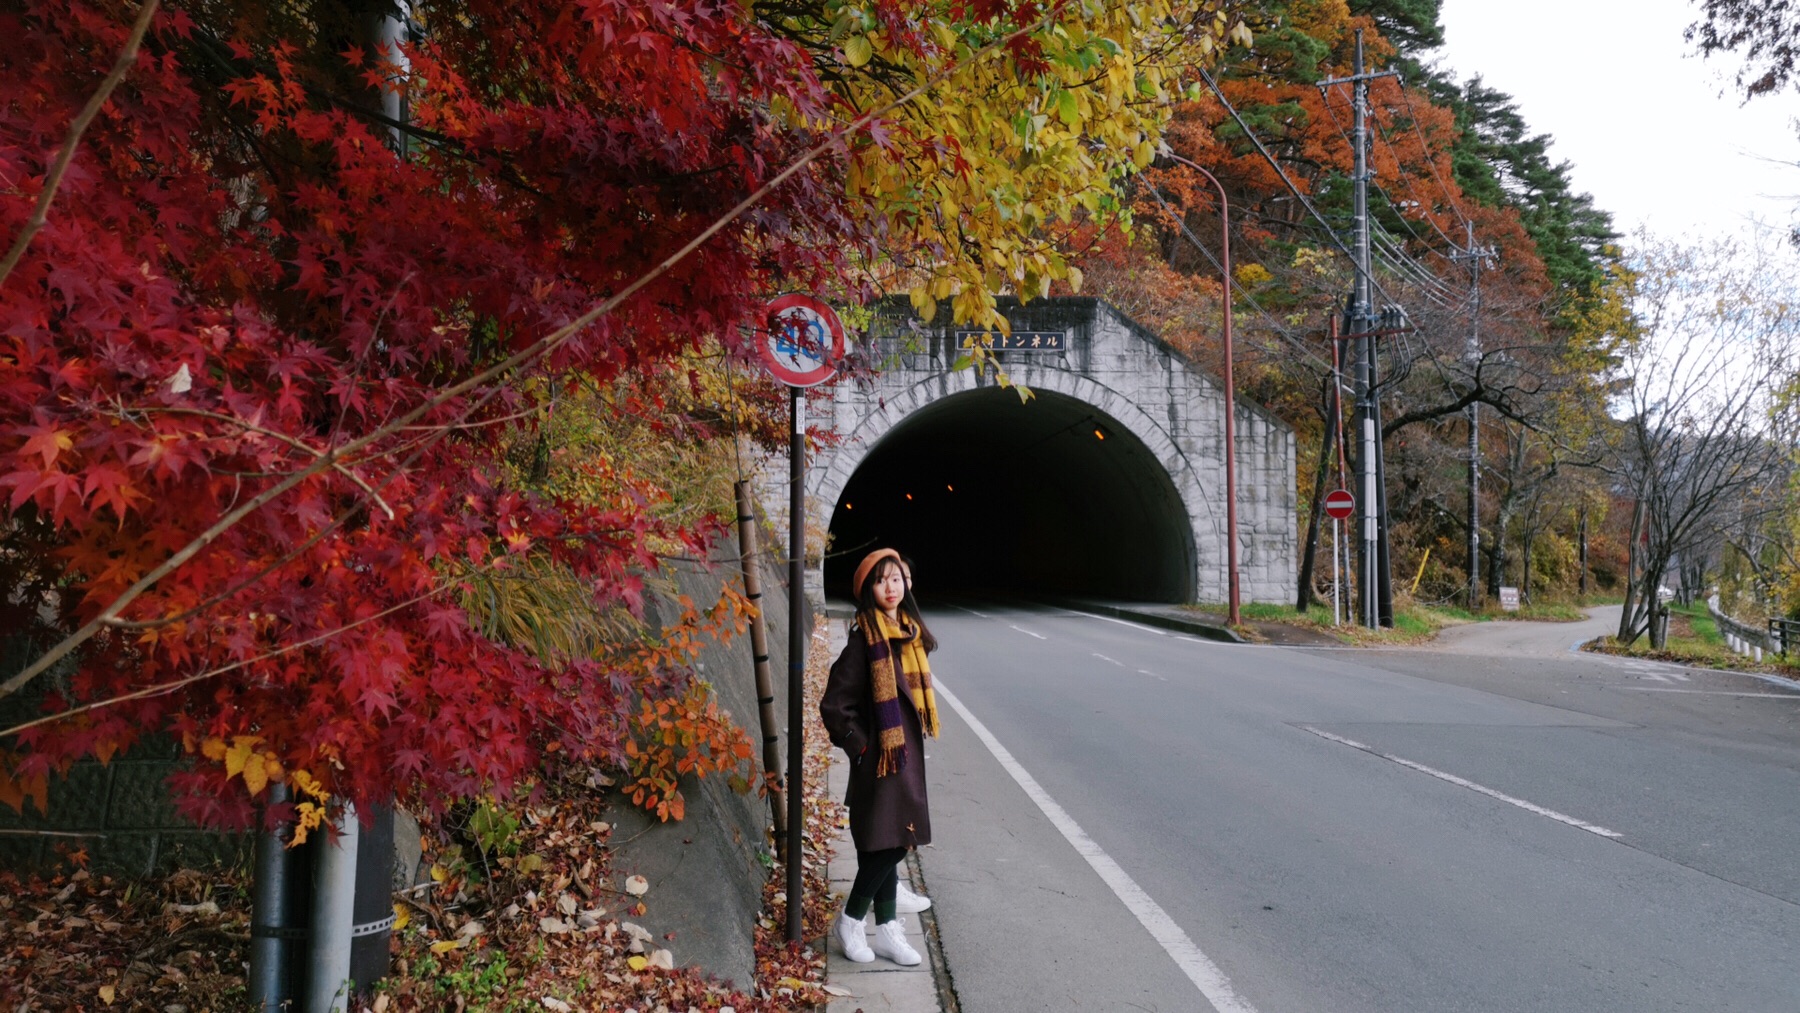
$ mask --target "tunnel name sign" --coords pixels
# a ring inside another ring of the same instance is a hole
[[[835,364],[843,357],[845,342],[843,327],[836,313],[826,303],[805,294],[787,294],[772,300],[766,308],[766,326],[757,347],[764,364],[776,379],[792,387],[811,387],[830,380],[836,373]]]
[[[1066,331],[1015,331],[1009,334],[986,331],[957,331],[957,347],[964,349],[983,347],[998,351],[1066,351]]]

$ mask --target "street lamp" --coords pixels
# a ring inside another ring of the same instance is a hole
[[[1224,425],[1228,556],[1228,620],[1231,625],[1240,625],[1240,592],[1236,506],[1235,455],[1235,388],[1233,370],[1232,283],[1230,262],[1229,209],[1224,188],[1211,172],[1188,159],[1171,153],[1170,158],[1202,174],[1217,191],[1220,200],[1222,247],[1221,254],[1224,360],[1224,375],[1226,408]]]

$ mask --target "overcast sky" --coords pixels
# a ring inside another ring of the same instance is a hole
[[[1739,64],[1731,53],[1702,61],[1683,38],[1684,28],[1696,18],[1689,0],[1443,0],[1441,19],[1447,36],[1436,61],[1460,80],[1479,74],[1487,84],[1513,96],[1531,130],[1553,135],[1552,157],[1572,163],[1572,182],[1613,215],[1617,229],[1627,233],[1640,224],[1667,235],[1737,231],[1753,216],[1786,228],[1800,201],[1800,143],[1792,121],[1800,114],[1800,95],[1789,92],[1744,104],[1728,87]]]

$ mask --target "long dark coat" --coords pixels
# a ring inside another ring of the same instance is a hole
[[[873,692],[863,631],[852,628],[845,648],[831,668],[819,714],[833,744],[846,752],[852,762],[845,802],[849,810],[851,835],[859,852],[929,844],[931,837],[921,721],[903,685],[900,690],[908,760],[901,771],[877,778]]]

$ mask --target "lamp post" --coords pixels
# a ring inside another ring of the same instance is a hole
[[[1222,246],[1221,253],[1225,397],[1226,407],[1224,428],[1228,557],[1228,620],[1231,625],[1240,625],[1240,592],[1236,506],[1235,455],[1235,389],[1233,369],[1232,292],[1228,201],[1223,187],[1212,173],[1185,157],[1171,154],[1170,158],[1202,174],[1217,191],[1220,201]]]

